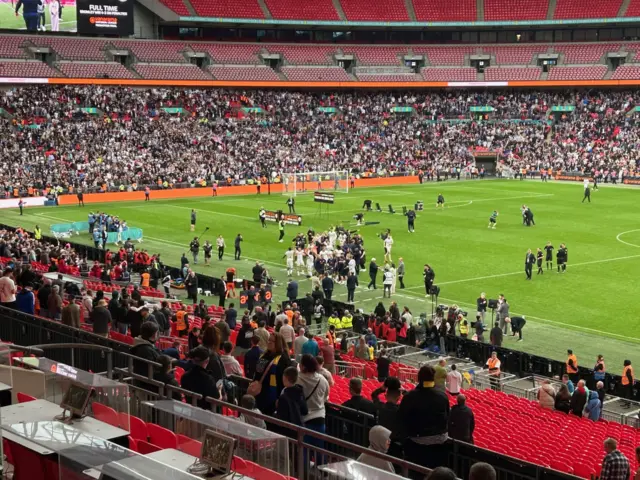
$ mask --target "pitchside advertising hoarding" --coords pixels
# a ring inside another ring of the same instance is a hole
[[[105,34],[121,36],[128,36],[133,34],[133,0],[0,0],[0,28],[37,32],[78,32],[82,34],[93,35]]]

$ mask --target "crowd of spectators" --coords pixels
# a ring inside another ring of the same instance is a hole
[[[473,163],[472,149],[496,151],[509,166],[584,171],[608,176],[631,175],[637,170],[639,137],[634,110],[639,94],[634,91],[475,91],[370,93],[366,92],[297,92],[273,90],[244,92],[215,89],[138,89],[96,86],[31,86],[11,89],[0,93],[0,108],[9,114],[0,118],[0,182],[9,192],[16,188],[67,187],[96,190],[104,185],[111,190],[143,185],[210,184],[234,184],[293,171],[351,170],[355,173],[381,174],[463,168]],[[486,106],[494,109],[481,121],[470,121],[470,106]],[[575,106],[575,111],[552,116],[550,108],[555,105]],[[391,114],[393,106],[412,106],[413,114]],[[182,108],[184,115],[165,113],[165,107]],[[335,107],[335,113],[319,113],[318,107]],[[262,112],[249,114],[243,107],[258,107]],[[83,113],[82,108],[96,108],[98,113]]]

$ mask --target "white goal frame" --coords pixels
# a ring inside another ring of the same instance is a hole
[[[322,172],[317,171],[290,173],[284,173],[282,183],[283,183],[282,194],[288,196],[295,197],[302,194],[311,193],[318,191],[329,192],[338,192],[349,193],[350,187],[350,174],[348,170],[335,170]]]

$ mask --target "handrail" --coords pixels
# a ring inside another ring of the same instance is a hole
[[[38,356],[44,356],[43,350],[37,346],[29,346],[29,347],[12,344],[3,344],[9,347],[9,351],[15,351],[20,352],[31,355],[32,354]]]

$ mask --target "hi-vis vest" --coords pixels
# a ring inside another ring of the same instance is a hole
[[[178,331],[185,330],[187,329],[187,325],[185,319],[186,315],[186,311],[181,310],[176,313],[176,317],[177,329]]]
[[[334,334],[329,330],[327,333],[328,344],[331,346],[335,347],[336,342],[336,338]]]
[[[630,381],[627,377],[627,373],[628,371],[631,375],[632,379],[633,379],[631,383],[636,380],[635,379],[633,369],[634,368],[631,365],[624,367],[622,375],[622,385],[629,385]]]
[[[467,321],[465,320],[464,320],[459,324],[460,334],[463,335],[468,335],[469,331],[469,326]]]
[[[349,329],[353,328],[352,321],[352,317],[348,316],[343,316],[341,322],[341,328],[344,329]]]
[[[568,374],[573,374],[578,372],[578,364],[577,357],[573,354],[568,357],[566,364],[566,368]],[[572,360],[573,366],[573,367],[570,365],[569,360]]]
[[[42,236],[42,230],[38,227],[37,226],[34,230],[34,238],[37,240],[41,240]]]
[[[331,325],[335,325],[336,329],[340,329],[341,327],[341,322],[339,318],[337,317],[330,316],[328,319],[328,324]]]
[[[489,358],[487,364],[490,371],[490,375],[499,376],[500,372],[500,360],[497,358]]]

